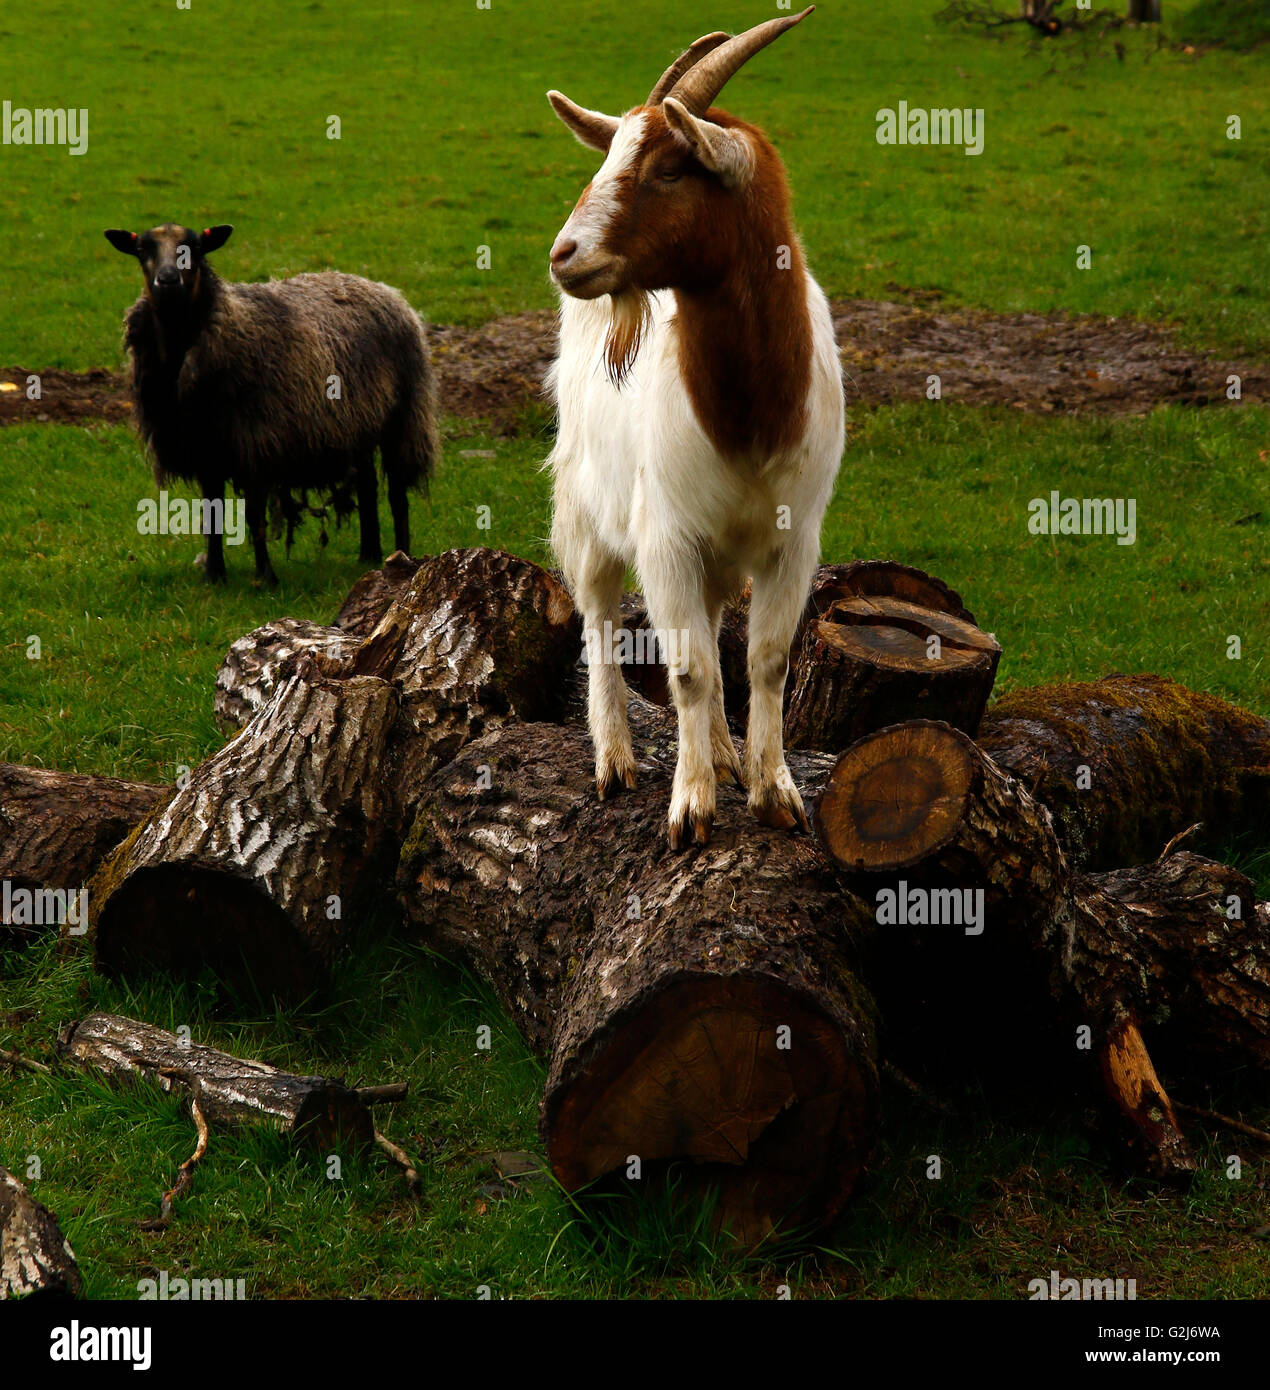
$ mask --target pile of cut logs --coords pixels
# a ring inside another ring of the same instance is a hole
[[[718,1215],[747,1243],[779,1226],[824,1224],[844,1206],[878,1133],[880,1064],[972,1074],[1025,1065],[1032,1086],[1067,1067],[1104,1100],[1145,1171],[1183,1178],[1196,1163],[1148,1045],[1175,1087],[1228,1064],[1270,1067],[1270,912],[1244,874],[1179,846],[1201,823],[1208,841],[1263,820],[1270,807],[1270,721],[1152,675],[1012,691],[987,710],[1001,649],[947,585],[909,567],[876,560],[821,568],[792,655],[786,723],[790,767],[815,820],[816,838],[762,829],[747,815],[743,790],[721,785],[713,840],[680,855],[665,849],[664,821],[676,739],[661,666],[628,666],[639,789],[599,803],[585,721],[579,619],[555,576],[503,552],[469,548],[415,561],[399,554],[358,582],[332,624],[274,621],[233,644],[216,679],[215,715],[231,737],[176,790],[0,766],[0,877],[25,888],[89,888],[90,942],[101,971],[195,976],[206,969],[289,1002],[320,996],[367,922],[385,919],[485,978],[548,1068],[540,1127],[554,1173],[570,1189],[627,1169],[676,1161],[719,1194]],[[720,637],[727,709],[744,731],[746,604],[729,608]],[[623,606],[628,627],[648,625],[641,600]]]

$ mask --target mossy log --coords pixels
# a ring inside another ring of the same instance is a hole
[[[168,1092],[181,1092],[197,1103],[209,1125],[234,1125],[247,1121],[266,1123],[289,1136],[295,1143],[325,1153],[334,1148],[368,1148],[374,1140],[374,1125],[368,1104],[360,1092],[328,1077],[296,1075],[196,1043],[183,1044],[175,1034],[127,1017],[96,1012],[62,1029],[58,1050],[80,1066],[114,1077],[144,1078]]]
[[[1046,686],[1014,692],[995,703],[984,718],[977,741],[1001,768],[1023,782],[1053,813],[1058,836],[1073,866],[1085,869],[1107,869],[1154,859],[1173,838],[1199,821],[1212,834],[1263,822],[1270,811],[1270,720],[1155,675],[1113,675],[1094,682]]]
[[[595,800],[586,730],[568,726],[508,724],[487,733],[431,778],[403,854],[398,880],[407,917],[428,943],[488,979],[531,1047],[549,1059],[540,1125],[555,1174],[571,1190],[639,1163],[645,1181],[670,1162],[685,1162],[690,1186],[718,1184],[720,1222],[747,1243],[782,1225],[828,1221],[847,1198],[874,1140],[877,1098],[876,1048],[869,997],[851,970],[850,940],[866,924],[857,901],[842,892],[813,842],[765,831],[747,816],[742,793],[722,786],[720,823],[710,844],[685,856],[655,853],[674,763],[673,720],[635,695],[630,710],[640,778],[638,791],[601,804]],[[819,785],[830,760],[795,754],[790,767],[809,795]]]
[[[576,618],[567,594],[543,569],[499,551],[470,550],[429,557],[360,644],[336,628],[298,631],[293,623],[273,626],[236,644],[220,673],[218,709],[257,711],[234,739],[194,771],[187,785],[134,832],[94,879],[97,962],[109,974],[128,974],[142,966],[192,978],[208,967],[220,978],[292,1002],[324,989],[334,960],[375,910],[390,906],[389,885],[419,786],[466,741],[504,719],[553,717],[563,710],[580,647]]]
[[[82,1282],[74,1253],[62,1233],[56,1218],[50,1210],[34,1198],[13,1174],[0,1166],[0,1301],[36,1295],[76,1296],[81,1292]]]
[[[895,911],[875,935],[879,972],[870,974],[892,1028],[917,1004],[927,1040],[955,1041],[957,1056],[989,1056],[1002,1037],[1042,1039],[1097,1059],[1103,1084],[1151,1172],[1168,1177],[1186,1176],[1195,1167],[1143,1041],[1144,1031],[1187,1067],[1239,1060],[1270,1068],[1270,912],[1256,905],[1252,884],[1237,871],[1184,851],[1136,869],[1097,874],[1073,873],[1054,832],[1050,812],[961,732],[936,722],[898,725],[860,741],[836,763],[816,812],[816,832],[857,893]]]
[[[91,776],[0,763],[0,877],[12,890],[78,889],[87,883],[100,863],[158,803],[170,795],[170,788]],[[12,943],[27,940],[43,928],[6,923],[0,915],[0,938]]]

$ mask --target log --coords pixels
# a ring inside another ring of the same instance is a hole
[[[1002,651],[994,639],[961,618],[897,598],[857,594],[834,601],[822,616],[807,624],[795,665],[795,677],[785,717],[786,746],[839,751],[873,730],[910,719],[933,718],[974,734],[986,707]]]
[[[885,729],[855,744],[835,765],[814,816],[817,834],[853,889],[871,901],[906,906],[875,939],[882,968],[870,976],[893,1028],[913,1022],[929,1047],[939,1040],[945,1062],[990,1056],[1007,1037],[1026,1072],[1034,1061],[1017,1040],[1026,1036],[1069,1049],[1078,1029],[1087,1027],[1103,1085],[1149,1171],[1163,1177],[1183,1177],[1195,1169],[1165,1090],[1155,1073],[1142,1035],[1145,1029],[1185,1067],[1238,1060],[1270,1068],[1270,912],[1257,907],[1252,883],[1237,871],[1184,851],[1139,868],[1100,874],[1074,874],[1059,843],[1048,811],[959,730],[921,721]],[[937,905],[966,914],[964,892],[979,894],[977,943],[969,944],[958,920],[932,921]]]
[[[232,644],[217,673],[214,702],[214,718],[224,733],[233,734],[246,727],[294,672],[298,660],[304,655],[316,653],[335,659],[346,657],[357,648],[360,640],[341,629],[321,625],[305,620],[282,618],[254,630]]]
[[[102,868],[90,887],[95,913],[95,956],[99,970],[123,978],[143,968],[193,980],[206,968],[234,987],[293,1002],[324,990],[331,967],[362,917],[380,906],[396,860],[382,767],[400,701],[391,684],[374,676],[339,680],[295,673],[241,734],[193,771],[187,786],[138,828]]]
[[[88,882],[98,865],[159,802],[171,794],[169,788],[64,772],[0,764],[0,879],[9,884],[9,892],[48,889],[77,890]],[[0,940],[12,945],[33,939],[43,928],[5,921],[0,914]]]
[[[59,1036],[59,1051],[80,1066],[113,1077],[144,1078],[170,1093],[179,1092],[194,1100],[210,1125],[234,1126],[245,1122],[264,1122],[290,1137],[296,1144],[326,1154],[334,1148],[368,1149],[374,1140],[374,1123],[362,1093],[328,1077],[295,1075],[257,1061],[243,1059],[201,1044],[183,1045],[175,1034],[127,1017],[97,1012],[64,1028]]]
[[[81,1293],[82,1283],[75,1256],[53,1213],[33,1197],[12,1173],[0,1166],[0,1301],[38,1294],[75,1297]]]
[[[131,836],[94,879],[97,963],[107,973],[127,976],[143,966],[191,979],[207,968],[236,987],[293,1003],[326,989],[331,969],[368,916],[387,916],[401,838],[413,819],[414,802],[426,778],[469,740],[506,718],[559,718],[568,699],[580,644],[577,620],[566,592],[543,569],[502,552],[473,549],[428,558],[361,643],[339,630],[277,625],[235,644],[218,678],[218,707],[228,715],[257,709],[238,736],[194,771],[188,786]]]
[[[488,980],[531,1047],[549,1060],[539,1124],[554,1173],[570,1191],[640,1161],[644,1181],[673,1162],[685,1163],[688,1187],[718,1186],[717,1220],[748,1244],[779,1226],[826,1222],[843,1206],[872,1146],[876,1124],[877,1070],[871,1003],[852,970],[847,939],[860,924],[859,903],[841,893],[813,843],[764,831],[747,815],[742,792],[722,786],[720,819],[711,844],[681,857],[654,853],[674,762],[674,723],[669,714],[632,695],[629,712],[640,769],[639,790],[602,804],[595,801],[586,731],[571,726],[505,724],[469,745],[428,784],[397,875],[407,920],[425,942]],[[830,760],[795,754],[790,770],[809,792],[820,783]]]
[[[1053,812],[1057,834],[1072,865],[1087,870],[1108,869],[1153,859],[1177,834],[1200,821],[1210,834],[1232,831],[1263,820],[1270,811],[1270,720],[1155,675],[1113,675],[1094,682],[1048,686],[1014,692],[997,701],[988,712],[977,737],[981,747],[1004,770],[1021,781]]]

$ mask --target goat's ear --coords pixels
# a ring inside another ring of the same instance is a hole
[[[691,149],[693,154],[704,167],[717,175],[726,187],[735,187],[746,182],[754,171],[754,157],[747,138],[741,134],[694,115],[677,99],[667,96],[662,107],[670,127]]]
[[[134,256],[138,255],[138,235],[127,230],[109,229],[104,232],[105,236],[115,249],[121,253]]]
[[[552,90],[546,94],[556,114],[569,128],[581,143],[607,154],[619,124],[618,119],[599,112],[582,108],[558,91]]]
[[[232,234],[233,228],[231,224],[219,224],[204,230],[200,239],[200,250],[204,256],[221,248]]]

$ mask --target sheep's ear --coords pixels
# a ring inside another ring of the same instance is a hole
[[[138,239],[137,234],[126,230],[110,229],[104,232],[105,236],[115,249],[121,253],[134,256],[138,256]]]
[[[203,255],[207,255],[223,246],[233,232],[233,227],[229,224],[219,224],[204,230],[200,239],[200,249]]]

